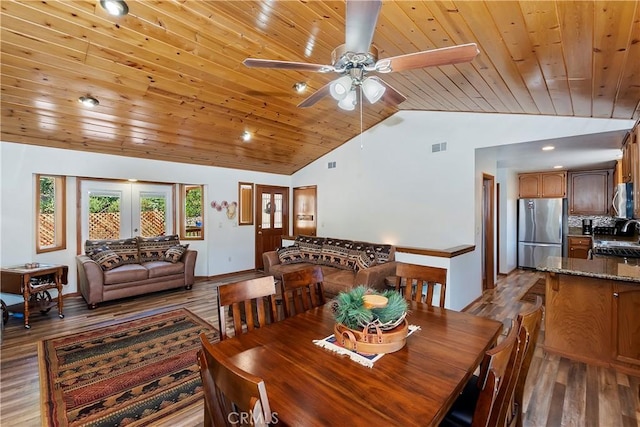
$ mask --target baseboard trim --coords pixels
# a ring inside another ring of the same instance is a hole
[[[240,274],[245,274],[253,272],[258,273],[259,271],[255,269],[249,269],[247,270],[233,272],[217,275],[210,276],[206,277],[202,276],[195,278],[196,281],[207,281],[223,279],[234,276]]]

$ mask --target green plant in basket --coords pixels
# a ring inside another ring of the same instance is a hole
[[[397,292],[392,290],[388,290],[381,293],[373,289],[363,285],[359,285],[348,292],[342,292],[334,300],[333,307],[336,321],[351,329],[360,329],[377,326],[383,328],[391,328],[396,326],[405,318],[408,306],[407,301]]]

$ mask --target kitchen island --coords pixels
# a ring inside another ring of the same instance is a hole
[[[604,366],[610,366],[632,375],[640,376],[640,259],[630,259],[614,257],[603,257],[590,260],[571,258],[550,257],[536,269],[546,272],[545,331],[544,350],[586,363]]]

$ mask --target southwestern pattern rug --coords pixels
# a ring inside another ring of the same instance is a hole
[[[42,423],[49,426],[124,426],[149,425],[160,419],[190,406],[203,398],[203,394],[196,354],[200,347],[199,333],[205,332],[210,340],[219,341],[219,333],[213,326],[184,308],[162,313],[158,313],[110,326],[41,341],[38,345],[38,354],[40,374]]]

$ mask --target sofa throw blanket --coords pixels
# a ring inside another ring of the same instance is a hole
[[[137,264],[140,262],[137,241],[135,237],[134,238],[120,239],[87,240],[85,243],[85,254],[89,255],[96,249],[105,246],[120,256],[122,260],[122,264]]]

